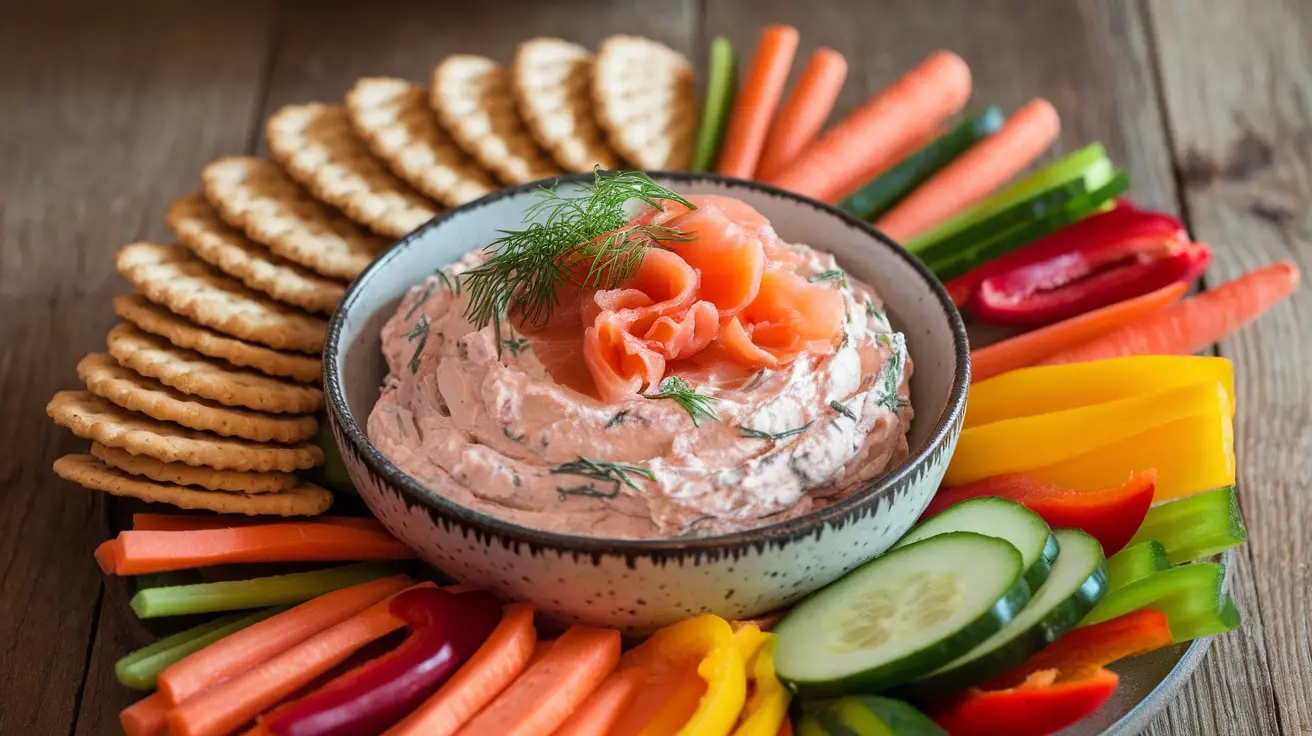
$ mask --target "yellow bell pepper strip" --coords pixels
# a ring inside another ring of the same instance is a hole
[[[784,722],[792,695],[777,679],[774,669],[774,651],[777,644],[777,635],[765,633],[760,635],[760,641],[748,665],[750,695],[743,709],[738,727],[733,732],[733,736],[776,736]]]
[[[1149,430],[1136,436],[1059,463],[1027,472],[1028,476],[1050,483],[1080,490],[1096,490],[1121,481],[1129,473],[1151,466],[1158,471],[1153,501],[1160,502],[1235,483],[1236,471],[1232,418],[1224,412],[1214,411],[1206,414],[1181,419]]]
[[[971,385],[964,428],[970,428],[1004,420],[1088,406],[1206,381],[1219,381],[1225,386],[1231,415],[1234,411],[1233,365],[1229,359],[1218,357],[1188,356],[1135,356],[1080,363],[1023,368]]]
[[[1133,437],[1153,428],[1187,417],[1228,410],[1229,400],[1224,385],[1218,381],[1209,381],[1164,390],[1129,398],[1061,411],[996,422],[963,430],[944,479],[946,485],[960,485],[991,476],[1029,471],[1062,462]]]
[[[728,736],[734,728],[746,699],[746,675],[740,645],[728,622],[718,616],[702,615],[661,629],[645,642],[623,656],[620,667],[641,666],[648,674],[648,681],[620,720],[612,736]],[[744,643],[752,635],[744,634]]]

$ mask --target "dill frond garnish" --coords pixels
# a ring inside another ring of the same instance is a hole
[[[503,339],[501,344],[510,351],[512,355],[517,355],[523,350],[527,348],[529,344],[528,338],[523,337]]]
[[[413,342],[417,339],[418,343],[408,365],[413,375],[417,373],[422,353],[426,345],[430,327],[427,315],[421,313],[419,318],[412,327],[406,336],[408,342]]]
[[[775,433],[770,433],[740,425],[738,426],[740,436],[756,439],[760,439],[770,441],[777,441],[801,434],[814,424],[815,419],[801,426]]]
[[[854,422],[858,421],[857,415],[848,407],[836,400],[831,400],[828,405],[836,411]]]
[[[615,483],[617,488],[621,483],[639,492],[644,490],[634,482],[629,474],[634,474],[655,481],[655,475],[651,470],[635,465],[593,460],[579,456],[576,460],[558,466],[550,470],[550,474],[565,474],[578,475],[602,481],[607,481]]]
[[[655,207],[668,200],[691,208],[689,201],[640,172],[602,173],[599,167],[594,170],[594,184],[577,194],[563,195],[554,188],[540,188],[537,201],[526,210],[523,230],[502,231],[502,236],[487,246],[488,261],[463,273],[460,278],[469,294],[466,316],[477,329],[497,322],[514,308],[528,323],[543,324],[557,303],[560,286],[571,281],[586,289],[610,289],[635,274],[649,248],[661,243],[687,241],[688,235],[678,230],[651,224],[630,226],[626,204],[635,199]]]
[[[444,269],[440,268],[433,273],[442,280],[447,289],[458,295],[461,293],[460,280],[458,276],[453,279]]]
[[[718,400],[713,397],[697,393],[696,388],[683,378],[676,376],[671,376],[664,379],[658,386],[656,392],[643,394],[648,399],[669,399],[674,401],[682,407],[690,416],[695,427],[699,425],[701,419],[719,420],[713,404]]]
[[[882,406],[890,411],[896,412],[900,404],[898,390],[902,377],[906,351],[905,337],[901,333],[895,333],[884,342],[892,348],[892,354],[889,360],[881,367],[880,378],[879,402]]]
[[[823,281],[835,282],[841,285],[847,285],[846,275],[844,271],[840,269],[833,269],[816,273],[808,279],[812,283],[825,282]]]
[[[404,319],[410,319],[414,314],[431,296],[435,290],[436,286],[434,282],[430,281],[425,284],[425,286],[423,290],[411,305],[404,316]]]
[[[604,492],[589,483],[584,485],[561,487],[557,487],[558,500],[563,501],[567,500],[569,496],[577,496],[602,499],[612,499],[617,497],[619,493],[618,487],[609,492]]]

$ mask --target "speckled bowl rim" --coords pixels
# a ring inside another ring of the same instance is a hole
[[[681,555],[703,551],[726,551],[789,542],[811,535],[818,526],[843,526],[861,509],[909,480],[920,466],[931,460],[937,448],[949,439],[950,430],[964,411],[970,380],[969,342],[964,321],[942,283],[921,262],[885,234],[853,216],[823,202],[758,182],[702,172],[674,171],[650,171],[652,178],[692,184],[708,182],[752,190],[807,206],[869,236],[903,260],[920,277],[945,314],[953,337],[955,374],[946,405],[928,437],[897,467],[872,478],[865,486],[837,504],[788,520],[733,533],[691,538],[631,539],[574,535],[543,531],[514,524],[456,503],[433,492],[394,465],[373,445],[349,409],[337,361],[346,320],[369,281],[385,271],[399,254],[451,219],[509,197],[521,196],[548,183],[584,183],[592,180],[592,174],[571,174],[503,189],[444,213],[419,227],[374,261],[352,283],[331,318],[324,346],[324,385],[328,410],[368,468],[418,503],[480,531],[543,548],[579,553],[640,555],[654,553]]]

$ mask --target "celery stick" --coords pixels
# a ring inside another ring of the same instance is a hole
[[[1153,574],[1169,569],[1171,565],[1164,547],[1156,541],[1146,541],[1129,545],[1107,559],[1108,585],[1109,592],[1148,577]]]
[[[692,160],[692,170],[709,171],[714,169],[724,136],[737,89],[737,59],[731,42],[723,36],[718,36],[711,41],[709,53],[709,72],[702,112]]]
[[[1160,542],[1165,548],[1170,562],[1174,564],[1207,558],[1243,543],[1247,540],[1246,530],[1234,487],[1224,487],[1168,502],[1152,508],[1131,543],[1149,540]]]
[[[251,579],[145,589],[135,593],[129,604],[139,618],[149,618],[246,609],[303,602],[328,592],[400,572],[400,566],[388,563],[362,563],[328,569]]]
[[[1173,638],[1177,641],[1190,630],[1190,621],[1201,616],[1214,615],[1223,608],[1224,565],[1218,563],[1196,563],[1174,567],[1139,580],[1107,594],[1079,625],[1099,623],[1144,608],[1156,609],[1166,615],[1171,625]],[[1176,627],[1181,627],[1181,634],[1177,636]]]
[[[233,633],[286,609],[282,608],[271,608],[251,614],[241,613],[228,615],[164,638],[131,653],[118,660],[115,666],[116,676],[120,683],[130,688],[141,690],[153,690],[159,673],[173,663]]]

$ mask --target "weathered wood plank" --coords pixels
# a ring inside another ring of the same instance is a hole
[[[1312,125],[1312,7],[1297,0],[1269,0],[1239,4],[1217,1],[1187,3],[1152,0],[1149,7],[1160,65],[1161,83],[1190,224],[1196,236],[1216,246],[1212,276],[1222,281],[1275,259],[1293,259],[1306,272],[1312,261]],[[1312,510],[1306,489],[1312,480],[1312,394],[1306,367],[1312,356],[1312,335],[1298,317],[1312,308],[1312,290],[1305,284],[1294,298],[1220,346],[1221,353],[1236,361],[1239,414],[1235,423],[1241,500],[1251,536],[1236,574],[1253,591],[1244,596],[1245,631],[1216,641],[1209,666],[1190,693],[1202,708],[1213,709],[1224,733],[1301,734],[1312,731],[1312,711],[1306,679],[1312,674],[1312,637],[1307,626],[1312,617],[1312,535],[1306,521]]]

